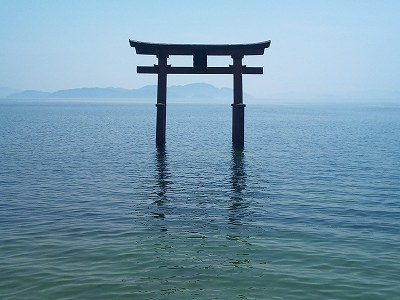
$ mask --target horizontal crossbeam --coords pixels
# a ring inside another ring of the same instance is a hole
[[[136,54],[155,55],[161,56],[176,55],[196,55],[199,51],[205,54],[203,55],[224,56],[229,56],[260,55],[264,55],[264,49],[270,46],[271,41],[266,41],[257,43],[243,44],[173,44],[151,43],[133,40],[129,40],[131,47],[136,48]]]
[[[167,74],[234,74],[234,70],[233,66],[225,67],[208,67],[204,68],[184,67],[171,67],[169,64],[167,67]],[[137,66],[137,73],[158,74],[158,64],[153,66]],[[242,66],[242,74],[263,74],[263,67],[252,67]]]

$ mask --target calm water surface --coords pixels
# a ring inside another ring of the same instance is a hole
[[[154,104],[89,102],[64,103],[54,102],[2,102],[0,109],[0,299],[400,299],[400,105],[303,104],[279,105],[248,105],[246,109],[246,145],[244,151],[233,151],[230,144],[231,120],[231,105],[172,104],[168,106],[167,146],[164,152],[155,150],[155,109]]]

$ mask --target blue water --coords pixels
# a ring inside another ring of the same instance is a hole
[[[234,151],[231,147],[231,105],[170,104],[167,113],[167,146],[164,152],[155,149],[155,104],[112,102],[2,102],[0,106],[0,299],[400,299],[400,105],[346,104],[330,104],[250,105],[246,106],[245,151]]]

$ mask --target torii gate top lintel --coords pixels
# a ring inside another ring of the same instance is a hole
[[[135,48],[137,54],[144,55],[155,55],[159,60],[159,64],[154,66],[137,66],[137,73],[157,74],[161,71],[158,67],[165,63],[167,74],[234,74],[234,70],[232,66],[226,67],[207,67],[207,56],[231,56],[241,68],[235,71],[244,74],[263,74],[263,67],[252,67],[242,66],[241,59],[247,55],[263,55],[266,48],[269,48],[271,40],[257,43],[243,44],[174,44],[150,43],[133,40],[129,40],[130,46]],[[193,67],[174,67],[166,65],[166,59],[171,55],[184,55],[193,56]]]
[[[240,44],[175,44],[155,43],[151,43],[133,40],[129,40],[131,47],[136,48],[136,54],[155,55],[196,55],[200,52],[210,56],[219,56],[250,55],[264,55],[264,48],[269,48],[271,42],[270,40],[258,43]]]

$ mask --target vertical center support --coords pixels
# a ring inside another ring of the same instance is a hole
[[[156,107],[157,107],[156,134],[156,143],[157,147],[161,148],[165,148],[166,136],[166,109],[167,87],[167,61],[168,55],[157,55],[158,60],[158,64],[157,68],[158,74],[157,98],[157,102]]]
[[[232,105],[232,143],[234,148],[239,149],[244,149],[244,110],[245,104],[243,104],[243,89],[242,78],[243,68],[242,63],[243,55],[232,55],[233,63],[233,73],[234,101]]]

